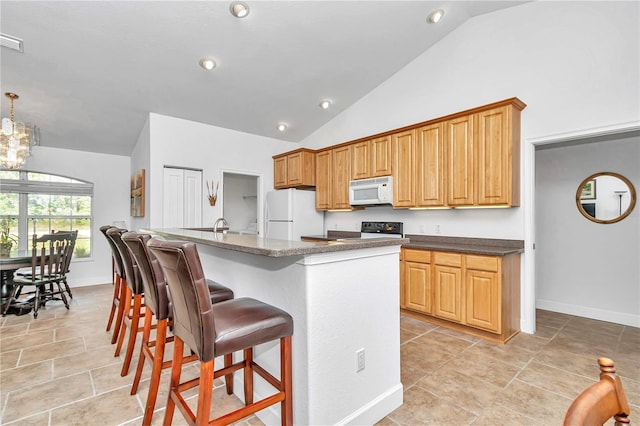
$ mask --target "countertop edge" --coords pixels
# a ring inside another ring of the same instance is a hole
[[[285,257],[298,256],[363,249],[396,245],[400,246],[404,243],[408,243],[409,239],[373,239],[327,242],[309,242],[268,239],[256,236],[244,235],[215,234],[211,232],[186,230],[177,228],[167,229],[143,229],[139,231],[169,238],[178,239],[225,249],[258,255],[269,257]]]

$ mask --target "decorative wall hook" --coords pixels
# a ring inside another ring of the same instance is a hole
[[[211,206],[216,206],[218,188],[219,186],[219,182],[215,182],[215,191],[214,188],[214,182],[212,179],[211,183],[211,187],[208,181],[206,181],[208,195],[208,199]]]

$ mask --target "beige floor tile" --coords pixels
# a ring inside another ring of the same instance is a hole
[[[13,315],[8,315],[4,317],[3,318],[2,328],[6,327],[15,325],[20,324],[30,323],[33,319],[32,315],[30,314],[27,314],[19,316]]]
[[[536,310],[536,322],[537,326],[541,325],[556,328],[561,328],[567,324],[571,318],[571,316],[565,314],[548,311],[540,310]]]
[[[20,359],[20,365],[25,365],[45,360],[79,353],[84,351],[84,344],[82,338],[77,338],[69,340],[28,347],[22,351],[22,355]],[[53,329],[42,333],[51,333],[53,338]]]
[[[406,330],[401,328],[400,333],[400,340],[401,344],[405,343],[419,336],[419,334]]]
[[[428,353],[428,350],[433,349],[437,349],[443,352],[456,355],[473,345],[473,342],[456,337],[449,334],[443,333],[438,329],[414,339],[413,343],[421,345],[425,348],[425,353]]]
[[[95,391],[98,394],[125,387],[127,387],[130,391],[134,376],[132,372],[127,376],[123,377],[120,375],[122,364],[118,358],[113,358],[116,362],[107,366],[98,367],[90,371]]]
[[[37,413],[45,410],[49,410],[72,402],[81,399],[91,397],[93,394],[90,377],[88,373],[83,373],[31,386],[18,389],[8,394],[6,408],[3,414],[3,421],[7,422],[29,416],[33,413]]]
[[[578,396],[582,391],[596,382],[596,378],[592,379],[540,363],[534,361],[527,365],[517,376],[518,380],[531,384],[572,399]]]
[[[502,392],[499,397],[499,403],[512,411],[523,413],[527,413],[527,417],[535,419],[536,424],[545,425],[557,425],[562,424],[564,414],[573,400],[562,396],[528,384],[518,380],[513,380]]]
[[[596,345],[606,345],[615,348],[619,341],[620,336],[615,334],[611,334],[577,328],[570,328],[567,326],[561,330],[558,334],[559,337],[564,337],[582,341]]]
[[[90,425],[95,424],[112,425],[116,425],[142,416],[142,410],[136,398],[129,395],[128,389],[122,388],[86,399],[52,410],[51,421],[52,425]]]
[[[14,368],[9,370],[4,370],[0,376],[0,391],[4,395],[13,390],[24,387],[36,385],[36,384],[50,381],[53,379],[52,368],[53,360],[48,360],[39,363],[33,364],[27,366]],[[0,400],[5,400],[2,397]]]
[[[427,322],[422,321],[412,318],[404,316],[401,316],[400,321],[400,327],[405,330],[410,331],[417,334],[422,334],[435,329],[439,327]]]
[[[566,352],[578,355],[590,355],[596,359],[603,356],[613,358],[615,351],[615,346],[602,343],[580,340],[574,338],[566,334],[562,331],[545,347],[547,348],[560,349]]]
[[[429,376],[419,381],[415,385],[430,392],[438,397],[447,399],[452,403],[465,408],[465,410],[477,415],[481,414],[485,408],[494,402],[502,388],[493,384],[480,379],[460,372],[446,366],[439,369]]]
[[[4,352],[0,352],[0,371],[4,371],[4,370],[16,367],[22,350],[16,350]]]
[[[375,423],[375,426],[395,426],[399,425],[388,417],[386,417],[379,421],[380,422]]]
[[[551,327],[544,325],[537,325],[536,328],[535,336],[548,339],[552,339],[559,331],[561,329],[557,328]]]
[[[429,424],[440,425],[451,424],[452,419],[455,419],[455,425],[466,425],[470,424],[475,420],[476,416],[459,406],[452,403],[445,399],[439,398],[435,395],[417,386],[415,386],[404,392],[404,402],[402,406],[395,410],[387,416],[392,420],[399,425],[406,426],[424,425]]]
[[[464,354],[469,355],[477,354],[487,356],[520,368],[524,367],[533,357],[535,353],[519,346],[507,344],[500,344],[483,340],[466,350]]]
[[[100,348],[78,353],[72,355],[54,358],[54,377],[62,377],[74,374],[81,371],[88,371],[100,367],[115,364],[122,366],[121,361],[117,358],[113,357],[111,353]]]
[[[411,341],[401,346],[401,364],[407,364],[426,374],[435,370],[444,364],[453,357],[453,355],[436,348],[431,348],[422,344],[415,343],[415,341]]]
[[[507,345],[518,347],[534,353],[539,352],[545,345],[549,343],[550,339],[544,338],[534,335],[523,333],[519,333],[507,343]]]
[[[48,425],[49,423],[50,413],[47,411],[25,418],[23,418],[14,422],[6,423],[2,423],[7,426],[13,425],[20,426],[39,426]]]
[[[534,357],[535,361],[563,370],[589,378],[597,378],[599,374],[599,369],[597,361],[598,356],[574,354],[563,350],[562,346],[557,346],[549,344]]]
[[[21,336],[2,337],[0,341],[0,351],[4,352],[17,349],[27,348],[45,343],[53,342],[54,330],[46,330],[44,331],[36,332]]]
[[[484,355],[480,353],[472,353],[468,351],[462,355],[452,359],[442,368],[450,368],[493,384],[503,389],[519,372],[520,368]]]
[[[620,336],[626,326],[614,323],[579,317],[572,317],[566,325],[564,329],[572,329],[581,330],[613,335]]]
[[[473,424],[475,426],[526,426],[530,425],[533,426],[537,424],[535,420],[527,417],[525,413],[513,411],[497,403],[490,406],[483,412]]]
[[[21,324],[18,324],[10,326],[0,328],[0,339],[11,337],[18,336],[26,335],[28,331],[29,323],[25,323]]]
[[[468,334],[444,327],[440,327],[436,330],[440,333],[446,334],[460,339],[463,340],[474,343],[482,340],[482,338]]]

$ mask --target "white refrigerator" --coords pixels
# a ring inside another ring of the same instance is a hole
[[[301,236],[323,235],[324,231],[324,212],[317,211],[315,208],[315,191],[300,190],[292,189],[286,189],[268,192],[266,197],[265,216],[265,234],[266,238],[298,241]]]

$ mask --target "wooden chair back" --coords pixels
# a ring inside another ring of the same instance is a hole
[[[74,239],[70,233],[60,233],[56,234],[47,234],[39,237],[34,233],[32,243],[32,254],[31,277],[32,281],[40,281],[50,279],[57,279],[64,276],[68,267],[72,253]]]
[[[564,426],[581,426],[602,425],[613,417],[616,425],[625,425],[630,423],[629,417],[630,411],[629,403],[620,378],[616,373],[613,361],[608,358],[599,358],[598,363],[600,367],[600,381],[592,385],[585,390],[575,399],[566,412],[564,420]]]

